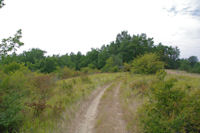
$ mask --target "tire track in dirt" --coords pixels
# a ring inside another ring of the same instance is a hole
[[[100,92],[96,95],[90,104],[88,108],[85,113],[84,118],[83,117],[81,122],[81,117],[79,122],[79,124],[78,122],[75,130],[75,133],[93,133],[93,130],[94,126],[97,113],[98,106],[101,98],[103,95],[105,91],[110,85],[108,85],[106,86],[102,88],[101,88]]]

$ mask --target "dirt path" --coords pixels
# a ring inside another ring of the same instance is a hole
[[[118,85],[112,88],[109,88],[105,93],[102,99],[101,100],[100,104],[98,108],[98,115],[96,121],[95,129],[95,133],[127,133],[126,128],[125,121],[124,123],[122,111],[120,106],[119,95],[120,84],[121,86],[120,82]]]
[[[105,91],[108,86],[103,88],[92,102],[89,107],[85,115],[85,118],[81,123],[77,129],[75,133],[92,133],[93,131],[93,129],[94,125],[97,112],[97,108],[99,104],[101,98]]]
[[[97,110],[99,103],[100,100],[105,91],[111,84],[101,87],[97,88],[91,95],[90,97],[89,97],[85,100],[80,103],[80,107],[78,111],[75,116],[75,117],[71,122],[71,124],[64,128],[63,129],[62,133],[93,133],[93,129],[97,112]]]

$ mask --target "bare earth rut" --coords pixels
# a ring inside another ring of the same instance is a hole
[[[119,97],[119,92],[120,86],[121,84],[119,83],[118,85],[112,88],[109,88],[105,93],[101,100],[100,104],[98,108],[98,115],[96,119],[95,130],[95,132],[93,133],[127,133],[126,126],[126,125],[123,119],[123,115],[120,104]]]
[[[111,84],[107,85],[106,86],[97,88],[98,89],[94,91],[88,100],[82,103],[80,108],[76,115],[75,119],[72,122],[69,126],[63,133],[93,133],[94,123],[95,125],[95,120],[97,113],[98,106],[101,98],[105,91],[110,85]]]
[[[77,128],[76,133],[93,133],[93,129],[94,125],[97,112],[97,108],[99,104],[100,100],[106,89],[107,88],[103,88],[101,91],[92,102],[87,111],[85,115],[85,118],[83,122],[81,123],[79,128]]]

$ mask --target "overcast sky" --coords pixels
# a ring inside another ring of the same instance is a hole
[[[31,48],[39,48],[47,51],[49,55],[56,54],[62,54],[80,51],[84,54],[92,48],[99,48],[103,45],[115,40],[116,35],[123,30],[127,30],[131,34],[135,34],[146,33],[148,37],[153,37],[156,43],[161,42],[165,45],[179,46],[181,53],[181,57],[188,57],[192,55],[198,56],[200,60],[200,0],[5,0],[6,5],[0,11],[0,39],[13,35],[18,29],[22,29],[23,33],[23,41],[25,44],[20,51],[27,50]]]

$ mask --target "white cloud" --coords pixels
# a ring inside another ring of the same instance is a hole
[[[56,0],[58,1],[50,0],[33,0],[35,1],[19,0],[15,1],[11,0],[6,0],[6,6],[0,10],[0,38],[2,38],[14,34],[19,28],[23,28],[23,40],[25,43],[23,50],[35,47],[38,47],[45,50],[50,54],[64,54],[67,52],[75,52],[80,51],[84,53],[93,48],[100,47],[104,44],[107,44],[115,39],[116,34],[124,30],[128,30],[131,34],[146,33],[149,37],[153,37],[157,43],[162,42],[167,45],[177,45],[181,50],[181,57],[187,57],[193,55],[200,56],[198,50],[200,41],[198,36],[200,32],[200,28],[199,17],[191,14],[191,11],[195,11],[197,8],[197,4],[198,0],[122,0],[103,0],[99,1],[95,0]],[[173,6],[177,13],[169,12]],[[185,12],[182,12],[184,8]]]

